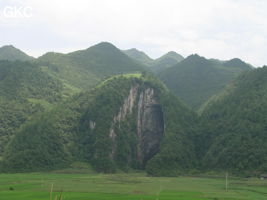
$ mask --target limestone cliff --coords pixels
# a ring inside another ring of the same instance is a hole
[[[163,135],[164,129],[164,125],[163,114],[161,106],[156,98],[155,90],[152,88],[146,88],[139,96],[138,106],[137,119],[137,131],[138,139],[137,154],[137,158],[140,163],[143,167],[149,159],[153,157],[159,150],[160,143]]]
[[[137,144],[136,145],[136,158],[140,166],[144,167],[147,161],[155,155],[159,150],[160,142],[163,136],[164,128],[164,123],[162,109],[160,104],[157,99],[155,90],[150,87],[141,88],[139,84],[134,84],[131,88],[128,95],[125,99],[123,104],[120,108],[118,113],[114,116],[113,121],[110,128],[109,136],[112,141],[112,149],[109,157],[113,159],[116,154],[116,149],[119,148],[116,141],[117,136],[114,128],[117,124],[120,128],[120,123],[124,121],[128,115],[134,114],[136,129]]]

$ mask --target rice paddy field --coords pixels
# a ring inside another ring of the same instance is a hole
[[[267,180],[260,180],[256,178],[251,178],[247,179],[241,178],[233,178],[229,177],[228,191],[225,190],[225,178],[187,177],[148,177],[142,173],[120,174],[73,174],[51,173],[22,173],[20,174],[0,174],[0,200],[47,200],[54,199],[59,196],[62,191],[62,200],[267,200]]]

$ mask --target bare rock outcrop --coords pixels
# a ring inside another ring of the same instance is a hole
[[[125,120],[128,115],[133,113],[133,109],[135,109],[136,129],[137,142],[136,151],[136,159],[139,163],[141,167],[144,167],[147,161],[155,155],[159,150],[161,140],[163,136],[164,130],[164,125],[163,114],[161,106],[157,99],[155,90],[152,87],[142,88],[137,84],[132,86],[129,92],[129,94],[125,99],[123,104],[120,108],[118,113],[114,116],[113,121],[110,128],[109,136],[112,141],[112,150],[109,157],[113,159],[116,154],[117,145],[116,140],[117,135],[114,129],[117,124],[120,128],[120,123]]]

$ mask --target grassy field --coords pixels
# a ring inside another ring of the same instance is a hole
[[[139,173],[106,175],[100,174],[75,174],[31,173],[23,174],[0,174],[0,200],[49,200],[51,187],[53,184],[53,196],[57,195],[63,190],[63,200],[242,200],[240,199],[249,200],[267,200],[267,181],[263,181],[258,179],[250,179],[230,178],[229,183],[229,190],[225,192],[225,180],[221,178],[179,177],[175,178],[157,177],[147,177],[143,174]]]

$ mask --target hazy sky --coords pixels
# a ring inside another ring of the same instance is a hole
[[[0,0],[0,46],[11,44],[34,56],[39,56],[48,51],[67,52],[79,49],[84,49],[102,41],[107,41],[122,49],[126,49],[134,47],[146,52],[150,56],[154,58],[173,50],[185,56],[196,53],[209,58],[227,59],[238,57],[256,66],[267,64],[267,0],[262,0]]]

